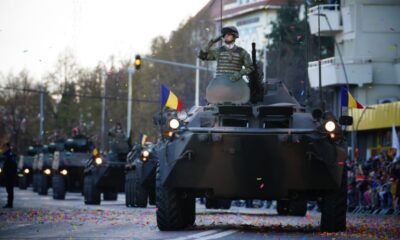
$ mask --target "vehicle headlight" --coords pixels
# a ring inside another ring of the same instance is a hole
[[[68,171],[65,169],[64,169],[60,171],[61,175],[65,175],[64,176],[68,174]]]
[[[50,175],[51,174],[51,170],[49,169],[45,169],[44,172],[45,175]]]
[[[150,154],[148,150],[143,150],[142,152],[142,156],[145,158],[149,157]]]
[[[101,165],[103,162],[103,161],[100,157],[96,157],[98,158],[95,158],[95,162],[97,165]]]
[[[0,167],[0,172],[1,174],[2,170]]]
[[[336,124],[332,121],[327,121],[324,126],[326,131],[331,132],[333,132],[336,128]]]
[[[179,120],[174,118],[173,118],[169,120],[168,126],[173,130],[175,130],[179,128],[180,124]]]
[[[24,168],[24,173],[27,174],[29,174],[30,170],[26,168],[25,170]]]

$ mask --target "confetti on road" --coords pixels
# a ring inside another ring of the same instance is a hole
[[[218,227],[219,228],[236,229],[247,232],[255,232],[264,234],[269,233],[278,233],[299,234],[332,239],[337,238],[380,239],[396,239],[400,234],[400,218],[396,216],[360,215],[349,214],[347,222],[347,231],[339,233],[327,233],[318,231],[320,218],[320,213],[314,212],[308,212],[306,217],[277,216],[276,214],[269,213],[252,215],[238,212],[227,213],[221,212],[206,212],[207,213],[198,214],[196,220],[196,224],[193,228],[198,230],[207,229]],[[0,211],[0,231],[7,227],[19,224],[35,224],[68,223],[71,227],[71,231],[79,230],[80,226],[101,225],[110,225],[114,226],[131,224],[150,231],[157,231],[156,218],[155,209],[140,210],[142,209],[112,210],[90,209],[57,208],[55,209],[15,209],[11,211]]]

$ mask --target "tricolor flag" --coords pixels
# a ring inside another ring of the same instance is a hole
[[[142,146],[147,142],[147,135],[142,133],[140,135],[140,142]]]
[[[166,86],[162,84],[161,87],[161,94],[160,103],[162,106],[166,106],[172,109],[176,110],[181,111],[183,107],[183,102],[179,99],[176,96],[173,92],[169,90]]]
[[[341,94],[340,92],[341,98],[341,107],[355,108],[360,109],[364,108],[359,102],[355,100],[346,87],[342,86],[341,89]]]

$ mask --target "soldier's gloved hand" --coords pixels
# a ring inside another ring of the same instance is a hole
[[[235,82],[240,80],[241,78],[242,80],[242,74],[240,72],[237,72],[233,73],[230,79],[230,80]]]
[[[211,41],[214,43],[218,42],[218,41],[222,40],[222,35],[221,35],[219,36],[218,36],[212,39]]]

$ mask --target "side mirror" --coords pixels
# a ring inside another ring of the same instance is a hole
[[[320,109],[317,109],[313,110],[312,114],[313,118],[318,120],[321,119],[321,118],[323,114],[323,113]]]
[[[339,119],[339,121],[340,125],[347,126],[349,126],[353,124],[353,117],[351,116],[341,116]]]

